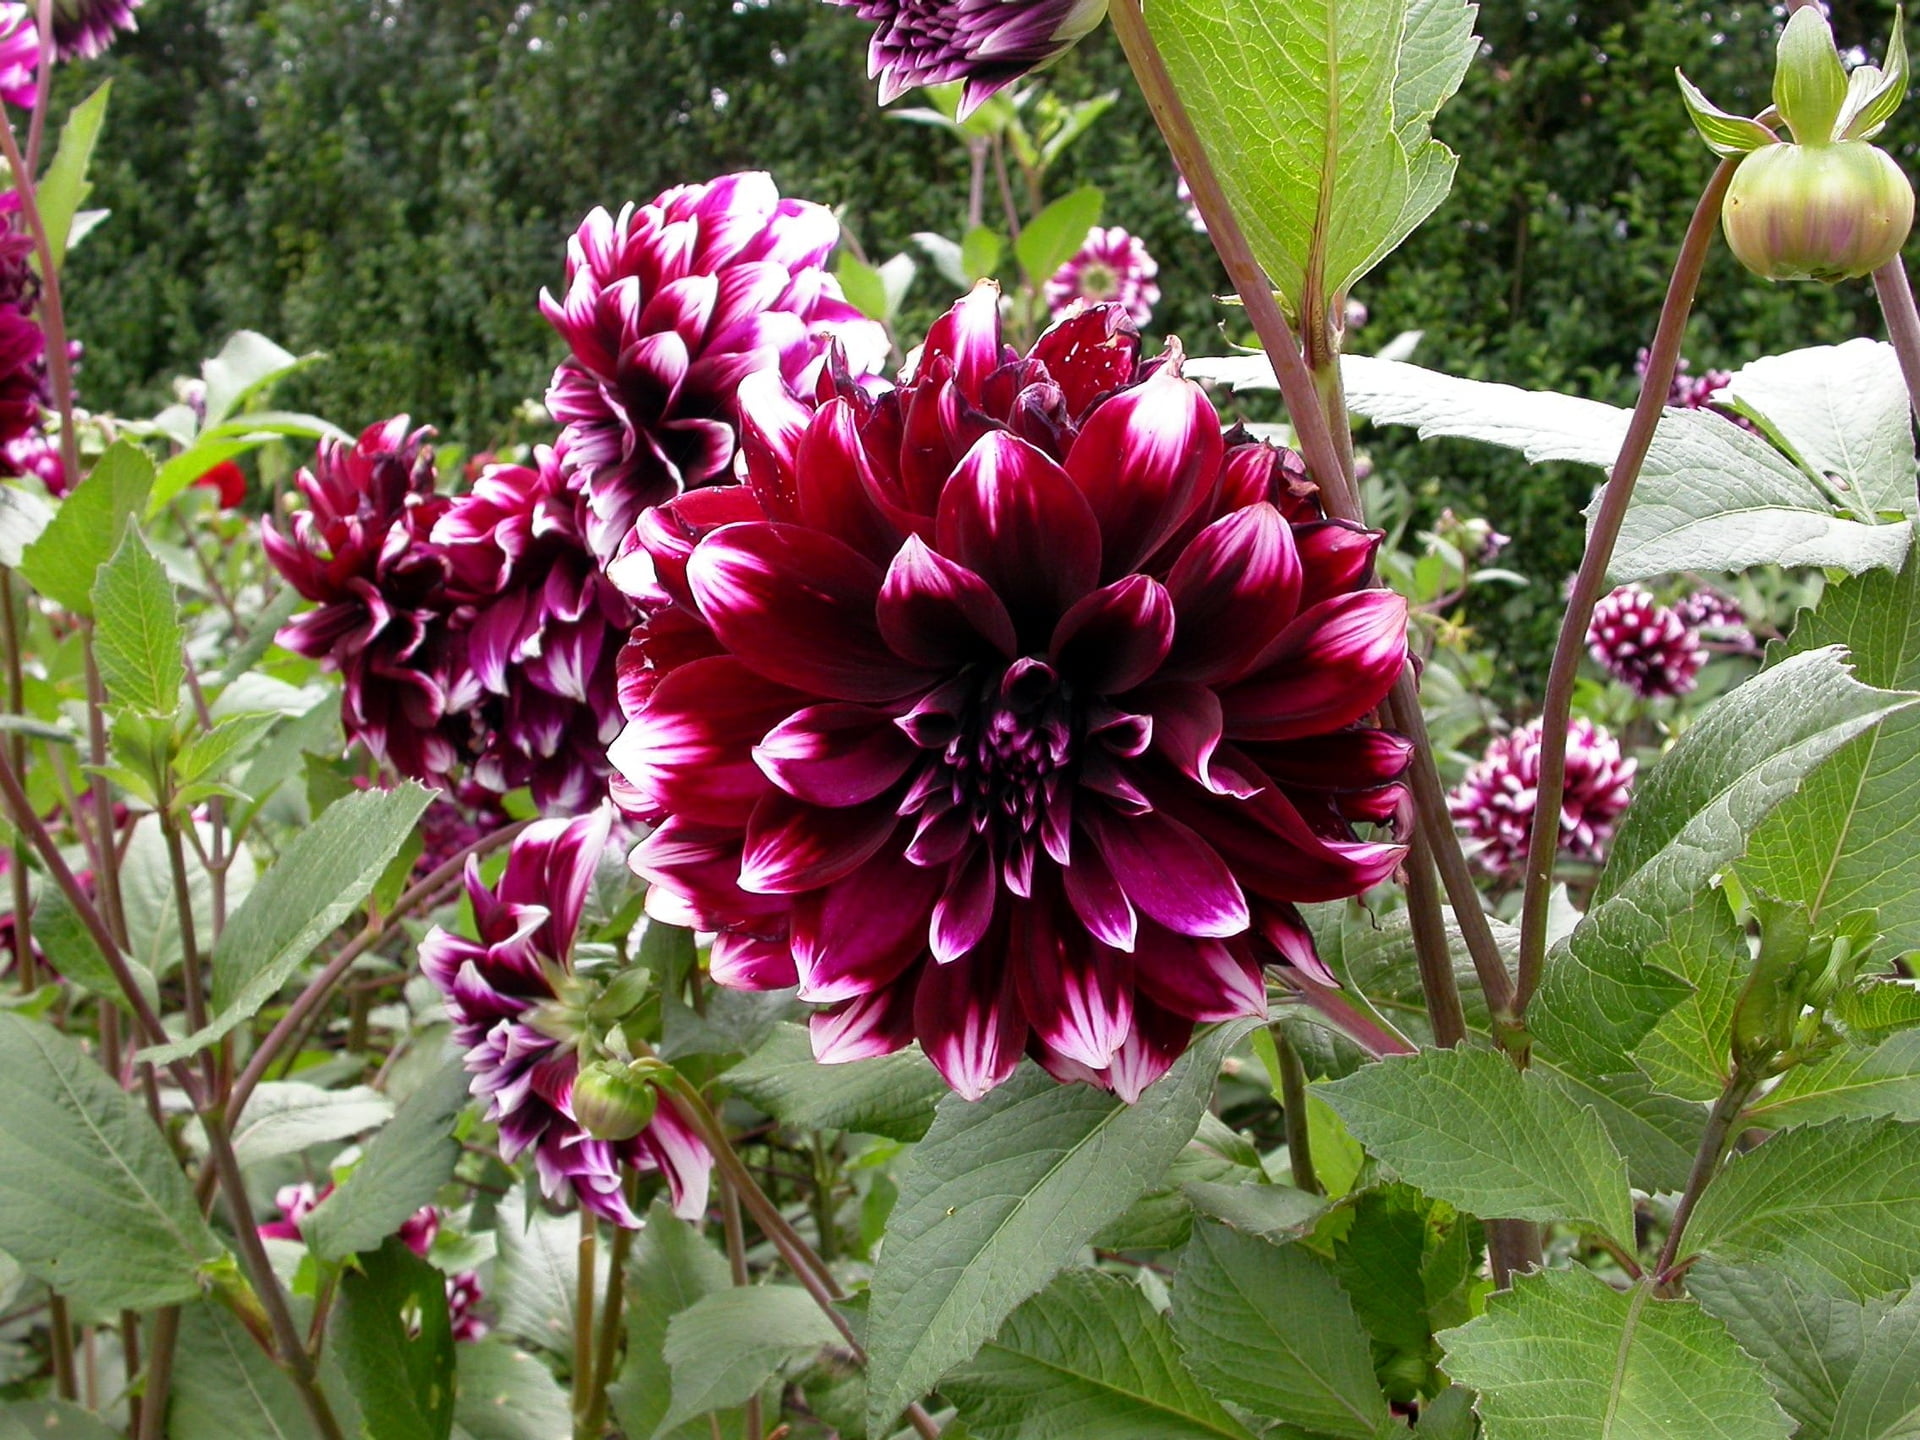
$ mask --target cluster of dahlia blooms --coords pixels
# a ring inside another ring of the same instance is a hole
[[[420,942],[422,970],[443,993],[472,1081],[472,1093],[487,1101],[487,1118],[499,1124],[503,1156],[510,1162],[530,1151],[545,1194],[554,1199],[570,1193],[590,1212],[629,1229],[642,1223],[626,1199],[623,1183],[626,1170],[660,1171],[668,1181],[676,1214],[693,1219],[705,1211],[712,1158],[669,1099],[662,1097],[647,1127],[631,1140],[611,1142],[591,1137],[573,1115],[571,1096],[585,1030],[585,990],[574,977],[570,959],[595,868],[610,842],[611,810],[603,807],[577,819],[537,821],[511,843],[504,873],[495,888],[483,884],[477,862],[469,861],[465,886],[479,940],[468,940],[437,927]]]
[[[485,1293],[477,1273],[471,1270],[445,1275],[445,1288],[453,1337],[456,1342],[472,1342],[484,1338],[490,1329],[477,1308]],[[304,1244],[300,1225],[334,1189],[332,1183],[319,1190],[310,1182],[301,1182],[278,1189],[274,1199],[282,1218],[257,1227],[261,1237]],[[444,1216],[436,1206],[429,1205],[417,1210],[400,1228],[396,1235],[417,1257],[426,1258],[439,1232]]]
[[[1158,266],[1141,240],[1121,227],[1104,228],[1092,227],[1081,249],[1045,282],[1044,298],[1056,319],[1077,303],[1113,302],[1121,306],[1136,326],[1146,327],[1162,294],[1156,280]]]
[[[1179,349],[1147,362],[1123,309],[1107,304],[1069,314],[1022,356],[1001,342],[997,289],[984,283],[932,327],[912,377],[878,394],[841,375],[805,404],[772,373],[749,378],[741,392],[748,484],[691,493],[646,514],[612,573],[644,615],[620,677],[633,721],[614,746],[614,761],[656,829],[633,855],[656,919],[717,932],[710,966],[717,982],[751,990],[799,985],[823,1061],[884,1054],[917,1039],[955,1090],[975,1098],[1007,1078],[1024,1052],[1061,1077],[1095,1082],[1131,1099],[1173,1064],[1198,1023],[1266,1013],[1262,965],[1281,962],[1326,980],[1296,905],[1355,895],[1392,873],[1402,848],[1354,832],[1399,810],[1408,744],[1364,723],[1406,663],[1405,602],[1369,583],[1378,534],[1322,517],[1316,493],[1276,450],[1227,432],[1201,389],[1181,376]]]
[[[588,541],[603,562],[611,558],[641,511],[690,488],[732,480],[737,449],[735,396],[743,377],[770,367],[806,389],[835,340],[857,374],[879,367],[889,351],[885,331],[847,302],[824,262],[840,238],[838,222],[824,206],[780,196],[768,174],[749,172],[668,190],[647,205],[591,213],[569,243],[566,289],[559,299],[543,291],[540,308],[572,351],[553,377],[546,406],[564,429],[565,470],[589,501]]]
[[[1510,881],[1523,874],[1537,801],[1542,725],[1537,720],[1494,740],[1449,798],[1449,812],[1462,833],[1479,844],[1476,860],[1493,876]],[[1575,860],[1596,862],[1604,858],[1606,843],[1628,805],[1637,762],[1624,756],[1618,743],[1606,730],[1585,719],[1574,719],[1569,726],[1565,788],[1561,811],[1560,852]]]
[[[879,99],[883,106],[912,88],[958,82],[963,85],[957,114],[962,121],[991,96],[1058,58],[1099,25],[1106,12],[1106,0],[833,0],[876,26],[869,48],[869,74],[879,80]]]
[[[1751,629],[1746,613],[1736,600],[1715,588],[1703,586],[1678,600],[1672,608],[1681,621],[1700,636],[1701,640],[1736,654],[1751,655],[1759,653],[1760,646]]]
[[[1630,585],[1615,589],[1595,605],[1587,636],[1589,653],[1612,676],[1644,698],[1674,697],[1691,692],[1708,657],[1698,634],[1674,610],[1658,603],[1642,586]]]

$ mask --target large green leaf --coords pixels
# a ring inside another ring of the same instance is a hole
[[[1896,1034],[1877,1046],[1849,1046],[1819,1062],[1791,1070],[1776,1087],[1747,1109],[1747,1119],[1754,1125],[1775,1129],[1836,1119],[1888,1117],[1905,1122],[1920,1122],[1920,1029]]]
[[[490,1299],[494,1301],[500,1330],[563,1355],[571,1355],[578,1293],[578,1241],[580,1226],[577,1217],[546,1214],[529,1206],[526,1190],[516,1190],[501,1204],[495,1228],[499,1249]]]
[[[136,526],[129,525],[114,556],[100,569],[92,590],[96,655],[110,701],[150,715],[171,716],[179,704],[179,691],[185,680],[182,627],[172,585],[163,566],[152,554]]]
[[[87,176],[92,156],[106,113],[113,82],[106,81],[70,112],[62,128],[59,146],[37,188],[37,200],[56,270],[61,270],[76,217],[90,188]]]
[[[647,1223],[634,1248],[626,1282],[629,1294],[626,1322],[626,1354],[620,1375],[611,1392],[616,1419],[629,1437],[652,1437],[670,1407],[672,1392],[671,1371],[664,1351],[672,1319],[705,1297],[726,1290],[732,1282],[727,1262],[688,1225],[674,1216],[665,1202],[656,1202],[648,1214]]]
[[[1817,1292],[1868,1298],[1908,1285],[1920,1269],[1920,1127],[1887,1120],[1849,1120],[1784,1131],[1731,1162],[1705,1192],[1686,1234],[1687,1249],[1733,1264],[1765,1263]]]
[[[1661,1092],[1695,1101],[1712,1102],[1722,1093],[1731,1064],[1731,1027],[1733,1012],[1753,965],[1746,932],[1728,904],[1711,893],[1671,922],[1660,943],[1644,957],[1648,963],[1682,978],[1693,990],[1663,1016],[1633,1052],[1637,1064]]]
[[[569,1399],[546,1366],[533,1356],[495,1338],[457,1346],[458,1388],[455,1421],[471,1440],[553,1440],[568,1433],[571,1424]]]
[[[1192,1136],[1205,1109],[1224,1053],[1247,1026],[1213,1029],[1133,1106],[1089,1086],[1063,1085],[1029,1064],[977,1104],[952,1096],[942,1102],[934,1125],[913,1153],[874,1276],[871,1301],[870,1428],[878,1430],[982,1344],[1020,1303],[1043,1287],[1091,1238],[1159,1180]]]
[[[1479,1216],[1574,1221],[1630,1247],[1634,1239],[1632,1205],[1625,1163],[1597,1117],[1540,1076],[1518,1070],[1500,1053],[1464,1047],[1393,1058],[1364,1068],[1345,1079],[1315,1087],[1371,1153],[1423,1192]]]
[[[1015,244],[1015,252],[1031,283],[1042,287],[1059,268],[1074,256],[1086,242],[1090,230],[1098,225],[1104,201],[1103,193],[1095,187],[1082,187],[1054,201],[1038,213],[1022,230]]]
[[[1375,1440],[1391,1423],[1391,1413],[1374,1375],[1371,1344],[1347,1296],[1325,1265],[1300,1245],[1276,1245],[1216,1225],[1203,1224],[1184,1253],[1173,1284],[1173,1328],[1186,1351],[1186,1365],[1214,1396],[1259,1415],[1346,1440]]]
[[[1631,1183],[1650,1194],[1683,1190],[1707,1116],[1706,1107],[1654,1092],[1647,1077],[1637,1070],[1594,1074],[1560,1064],[1549,1052],[1537,1047],[1529,1067],[1579,1105],[1594,1112],[1627,1162]]]
[[[669,1322],[664,1352],[672,1377],[672,1403],[659,1428],[669,1432],[692,1419],[744,1403],[787,1365],[842,1342],[840,1332],[804,1290],[796,1286],[733,1287],[705,1295],[674,1315]]]
[[[451,1176],[460,1151],[452,1128],[468,1097],[468,1076],[457,1060],[446,1065],[400,1106],[392,1121],[372,1138],[358,1164],[344,1181],[303,1220],[301,1228],[311,1247],[324,1258],[337,1259],[376,1248],[422,1206],[429,1204]]]
[[[1920,1433],[1920,1287],[1915,1287],[1883,1316],[1867,1335],[1857,1363],[1836,1406],[1830,1440],[1911,1440]]]
[[[1738,873],[1751,884],[1781,899],[1803,903],[1816,915],[1876,908],[1891,953],[1920,949],[1920,885],[1914,884],[1914,857],[1920,853],[1920,711],[1910,710],[1887,718],[1827,762],[1756,831]],[[1829,644],[1845,644],[1860,680],[1885,689],[1920,690],[1920,560],[1909,556],[1899,573],[1881,571],[1829,587],[1817,609],[1800,620],[1787,647],[1793,654]],[[1912,460],[1908,461],[1906,486],[1912,492]]]
[[[1136,1285],[1093,1270],[1071,1270],[1019,1308],[973,1360],[942,1382],[941,1395],[953,1404],[975,1440],[1136,1440],[1251,1440],[1250,1433],[1201,1388],[1182,1365],[1180,1348],[1168,1325]]]
[[[99,1417],[77,1405],[51,1401],[22,1401],[10,1404],[0,1404],[0,1440],[116,1440],[120,1432]]]
[[[342,1277],[329,1327],[331,1349],[360,1405],[365,1424],[362,1440],[447,1440],[454,1422],[455,1352],[443,1275],[394,1236],[377,1250],[362,1253]]]
[[[264,1082],[253,1090],[242,1119],[234,1125],[230,1138],[237,1156],[245,1166],[299,1152],[314,1145],[344,1140],[386,1123],[394,1114],[394,1106],[385,1096],[365,1085],[328,1091],[303,1082]]]
[[[123,1090],[74,1042],[48,1026],[0,1011],[0,1246],[38,1278],[94,1310],[140,1309],[190,1300],[200,1294],[200,1269],[222,1254],[166,1141],[141,1105]]]
[[[209,1305],[190,1306],[182,1314],[166,1433],[170,1440],[317,1440],[318,1435],[291,1380],[227,1310]],[[347,1434],[358,1435],[357,1420],[342,1386],[324,1385]]]
[[[1172,78],[1258,260],[1293,310],[1318,312],[1372,269],[1436,208],[1450,188],[1456,156],[1430,136],[1430,120],[1459,85],[1474,52],[1473,6],[1459,0],[1157,0],[1145,14]]]
[[[1762,1365],[1778,1402],[1798,1425],[1797,1440],[1827,1440],[1839,1398],[1852,1375],[1877,1316],[1875,1310],[1849,1299],[1809,1293],[1781,1272],[1764,1267],[1734,1267],[1709,1264],[1698,1265],[1688,1274],[1687,1287],[1708,1311],[1723,1322],[1743,1350]]]
[[[95,574],[113,552],[127,520],[141,511],[154,480],[154,463],[145,451],[124,439],[108,449],[78,486],[64,500],[38,539],[24,550],[20,571],[39,593],[77,615],[91,615]]]
[[[1458,1383],[1478,1390],[1484,1440],[1785,1440],[1790,1428],[1756,1363],[1739,1349],[1723,1325],[1692,1302],[1655,1299],[1645,1283],[1621,1293],[1582,1268],[1530,1273],[1490,1301],[1486,1315],[1439,1337],[1446,1349],[1445,1370]]]
[[[936,1103],[948,1090],[942,1078],[916,1047],[881,1058],[824,1067],[813,1058],[811,1042],[804,1027],[783,1022],[757,1051],[725,1074],[728,1086],[783,1123],[802,1129],[847,1130],[910,1141],[921,1139],[931,1123]]]

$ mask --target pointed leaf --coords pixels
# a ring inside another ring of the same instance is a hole
[[[839,1331],[804,1290],[794,1285],[732,1287],[704,1296],[672,1317],[667,1330],[665,1356],[672,1373],[672,1405],[658,1428],[669,1432],[694,1418],[746,1402],[787,1365],[843,1342]]]
[[[1774,102],[1801,145],[1822,145],[1835,138],[1836,121],[1847,98],[1847,80],[1825,15],[1813,6],[1793,11],[1780,37],[1773,88]]]
[[[1870,139],[1879,132],[1904,100],[1909,82],[1909,61],[1905,38],[1904,6],[1896,6],[1885,65],[1881,67],[1863,65],[1849,75],[1848,96],[1836,126],[1842,138],[1850,140]]]
[[[448,1440],[454,1420],[455,1352],[443,1274],[393,1236],[377,1250],[361,1254],[342,1277],[329,1328],[330,1347],[356,1397],[365,1419],[364,1440]]]
[[[185,675],[182,651],[184,637],[171,581],[134,524],[129,526],[112,558],[100,569],[92,590],[96,655],[110,702],[150,715],[171,716],[176,710]]]
[[[324,1259],[337,1259],[376,1248],[422,1207],[432,1202],[440,1187],[450,1179],[460,1150],[452,1134],[455,1120],[468,1100],[468,1077],[457,1060],[443,1067],[400,1106],[392,1121],[373,1137],[352,1173],[300,1223],[311,1249]]]
[[[1741,155],[1776,141],[1777,137],[1757,120],[1732,114],[1718,108],[1682,73],[1675,71],[1689,116],[1701,137],[1716,154],[1726,157]]]
[[[86,100],[72,109],[63,125],[59,145],[37,188],[37,200],[57,271],[62,270],[65,255],[71,241],[75,218],[91,187],[86,177],[106,113],[113,82],[102,83]]]
[[[1024,227],[1014,247],[1016,256],[1032,283],[1040,287],[1085,244],[1090,230],[1098,225],[1104,201],[1103,193],[1095,187],[1082,187],[1049,204]],[[967,249],[980,247],[972,234],[963,247],[963,268],[967,268]]]
[[[154,480],[154,464],[145,451],[127,441],[117,442],[102,455],[82,482],[63,501],[39,538],[26,548],[19,569],[37,591],[73,613],[84,616],[92,614],[92,590],[97,571],[115,549],[127,519],[141,511]]]
[[[496,1338],[457,1346],[458,1386],[455,1415],[456,1425],[472,1440],[553,1440],[568,1433],[571,1423],[569,1399],[545,1365],[532,1355]]]
[[[727,1085],[784,1124],[807,1130],[847,1130],[909,1141],[919,1140],[931,1124],[938,1099],[948,1091],[944,1081],[916,1047],[875,1059],[823,1067],[813,1058],[811,1042],[804,1027],[783,1022],[758,1051],[725,1073]]]
[[[1908,1291],[1867,1333],[1859,1358],[1836,1406],[1830,1440],[1910,1440],[1920,1432],[1920,1286]]]
[[[672,1319],[705,1297],[725,1290],[732,1284],[728,1263],[685,1222],[674,1217],[665,1201],[658,1201],[648,1213],[647,1224],[635,1245],[629,1271],[625,1361],[612,1395],[615,1417],[628,1436],[654,1436],[672,1401],[671,1375],[664,1351]]]
[[[1756,1126],[1776,1128],[1819,1123],[1832,1119],[1888,1117],[1905,1122],[1920,1122],[1920,1029],[1897,1034],[1875,1047],[1850,1046],[1819,1062],[1794,1069],[1775,1087],[1747,1110],[1747,1119]]]
[[[1762,1365],[1778,1402],[1799,1426],[1796,1440],[1827,1440],[1840,1396],[1858,1364],[1868,1334],[1877,1319],[1875,1310],[1851,1300],[1809,1293],[1782,1273],[1762,1267],[1735,1267],[1703,1264],[1688,1273],[1687,1288],[1709,1312],[1726,1324],[1738,1345]]]

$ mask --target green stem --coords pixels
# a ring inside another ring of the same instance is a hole
[[[1910,405],[1916,418],[1920,418],[1920,312],[1916,312],[1915,299],[1902,258],[1898,254],[1873,273],[1874,285],[1887,327],[1889,339],[1895,351],[1909,393]]]
[[[77,1377],[74,1366],[74,1337],[68,1304],[64,1296],[56,1292],[49,1292],[49,1348],[57,1396],[63,1400],[72,1402],[78,1399]]]
[[[608,1412],[609,1392],[620,1350],[627,1267],[636,1231],[617,1225],[613,1232],[610,1256],[608,1286],[597,1331],[593,1383],[592,1408],[587,1418],[590,1434],[597,1436],[604,1431]],[[629,1204],[632,1199],[632,1187],[629,1183]]]
[[[1280,1025],[1274,1023],[1269,1030],[1279,1062],[1284,1131],[1292,1177],[1296,1187],[1311,1194],[1325,1194],[1313,1164],[1308,1116],[1306,1073],[1297,1050]]]
[[[720,1180],[723,1226],[732,1282],[735,1288],[746,1288],[751,1282],[747,1261],[739,1195],[734,1185],[723,1175]],[[743,1440],[761,1440],[764,1433],[761,1401],[757,1393],[747,1399],[743,1407]]]
[[[1424,827],[1415,826],[1405,867],[1409,914],[1422,989],[1436,1044],[1444,1048],[1454,1048],[1466,1038],[1466,1024],[1442,913],[1431,848]]]
[[[1687,1224],[1705,1190],[1718,1173],[1738,1133],[1738,1120],[1765,1074],[1763,1065],[1737,1066],[1711,1111],[1684,1191],[1654,1272],[1657,1284],[1671,1284]]]
[[[597,1252],[597,1225],[594,1215],[583,1206],[580,1211],[575,1309],[572,1396],[575,1440],[598,1440],[598,1432],[591,1428],[595,1408],[593,1391],[596,1377],[594,1334]]]

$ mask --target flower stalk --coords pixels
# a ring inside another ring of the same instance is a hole
[[[1914,415],[1920,420],[1920,316],[1902,257],[1896,255],[1872,274],[1875,291],[1886,323],[1889,339],[1897,356]]]

